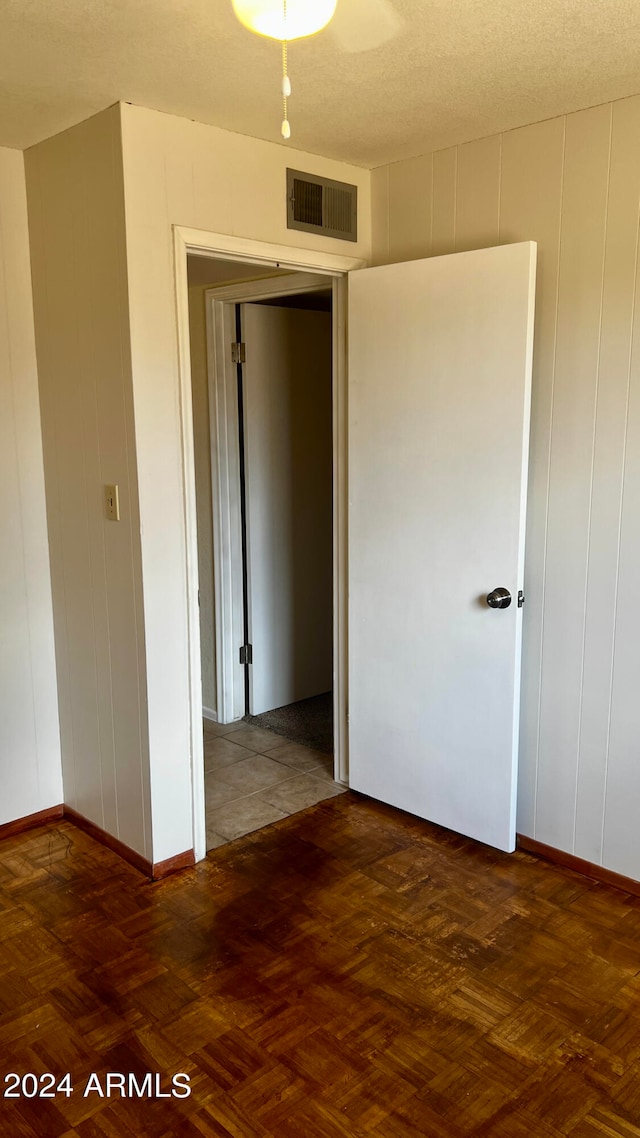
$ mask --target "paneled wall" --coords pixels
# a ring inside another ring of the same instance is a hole
[[[121,104],[132,361],[142,545],[152,807],[154,823],[154,861],[163,860],[191,846],[192,839],[192,801],[185,525],[172,225],[176,225],[351,257],[369,257],[370,247],[369,171],[139,107]],[[359,185],[359,241],[353,244],[286,229],[286,166],[291,164],[310,172]]]
[[[30,271],[24,165],[22,152],[1,148],[0,153],[0,449],[0,610],[3,628],[0,640],[0,825],[62,803],[62,784],[51,592]]]
[[[640,610],[636,597],[640,566],[640,300],[637,294],[640,184],[640,97],[608,104],[376,170],[372,176],[373,244],[377,264],[527,239],[538,241],[538,278],[527,553],[519,822],[519,832],[635,878],[640,878]]]
[[[152,857],[140,539],[129,337],[120,118],[117,106],[27,151],[26,164],[37,345],[54,610],[65,802],[145,857]],[[119,485],[121,521],[105,519],[103,485]]]

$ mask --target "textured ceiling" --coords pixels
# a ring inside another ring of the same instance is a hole
[[[371,167],[640,91],[640,0],[388,0],[400,19],[400,33],[379,48],[353,53],[342,51],[330,31],[290,46],[292,147]],[[235,21],[228,0],[0,0],[0,145],[25,148],[121,99],[261,138],[280,141],[279,50],[277,43],[250,34]],[[372,10],[382,0],[338,0],[336,23]],[[362,24],[363,36],[368,31],[369,15]]]

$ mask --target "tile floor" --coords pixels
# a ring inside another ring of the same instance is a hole
[[[345,791],[346,787],[333,782],[333,757],[292,742],[268,730],[253,727],[245,722],[221,725],[205,720],[203,724],[207,831],[207,850],[212,849]]]

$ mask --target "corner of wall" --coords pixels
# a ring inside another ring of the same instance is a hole
[[[389,260],[389,166],[382,166],[370,171],[371,201],[371,264],[376,265],[386,264]]]
[[[132,393],[120,106],[116,105],[27,151],[26,158],[35,319],[49,528],[65,803],[143,856],[152,857],[145,660],[135,434]],[[119,485],[121,521],[107,521],[103,508],[104,484]]]

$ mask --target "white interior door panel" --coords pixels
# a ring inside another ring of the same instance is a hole
[[[529,242],[352,272],[349,285],[349,726],[350,786],[373,797],[504,850],[514,849],[522,611],[516,602],[523,583],[525,518],[536,247]],[[500,586],[512,595],[511,606],[500,611],[489,608],[486,596]]]

